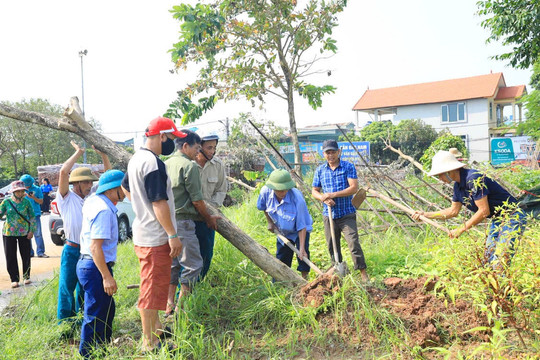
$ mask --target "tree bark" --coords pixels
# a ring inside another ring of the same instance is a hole
[[[97,131],[85,121],[78,105],[78,101],[75,97],[71,99],[71,104],[66,110],[64,118],[57,118],[33,112],[17,109],[0,103],[0,115],[21,121],[37,124],[54,129],[74,133],[80,136],[99,150],[113,157],[120,163],[127,167],[131,154]],[[218,221],[218,232],[265,272],[278,281],[282,281],[295,286],[307,283],[298,273],[285,265],[269,253],[267,249],[260,245],[214,208],[207,204],[209,211],[213,214],[218,214],[222,217]]]
[[[0,103],[0,115],[24,122],[36,124],[57,130],[74,133],[84,139],[89,145],[93,145],[99,150],[115,158],[117,162],[126,167],[131,155],[130,153],[116,144],[110,139],[102,135],[98,132],[89,124],[85,121],[79,106],[77,97],[72,97],[69,104],[64,113],[64,117],[60,118],[46,115],[30,111],[19,109]]]
[[[220,215],[221,217],[217,223],[218,226],[217,231],[227,240],[232,244],[266,273],[278,281],[286,282],[296,286],[305,284],[306,282],[299,274],[271,255],[266,248],[256,242],[232,222],[228,219],[216,209],[206,202],[207,209],[211,215]]]

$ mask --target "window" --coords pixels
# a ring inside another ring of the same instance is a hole
[[[441,110],[441,118],[442,122],[449,122],[449,123],[453,122],[466,121],[465,110],[465,103],[449,103],[451,104],[442,105]]]

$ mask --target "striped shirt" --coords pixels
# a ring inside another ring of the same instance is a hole
[[[341,191],[347,189],[349,185],[348,179],[356,179],[358,178],[356,170],[353,164],[349,162],[341,160],[339,165],[333,171],[327,163],[320,165],[315,172],[312,186],[316,188],[322,188],[323,193],[329,193]],[[356,213],[356,210],[351,202],[353,195],[343,197],[338,197],[334,198],[335,206],[332,207],[333,211],[333,218],[337,219],[349,214]],[[328,216],[328,206],[324,204],[323,216]]]

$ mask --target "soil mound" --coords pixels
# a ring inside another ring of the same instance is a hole
[[[324,296],[339,290],[341,282],[340,278],[336,275],[332,274],[324,274],[317,277],[314,281],[310,282],[301,288],[300,293],[300,298],[303,299],[303,305],[305,306],[318,307],[322,305],[324,301]]]
[[[477,314],[469,303],[458,299],[455,303],[441,299],[430,293],[435,288],[436,280],[424,277],[417,279],[388,278],[384,282],[386,289],[380,289],[372,287],[366,289],[375,302],[400,318],[405,324],[410,334],[411,345],[417,345],[421,347],[443,345],[458,337],[463,340],[469,340],[473,337],[481,337],[474,340],[487,340],[487,334],[476,333],[464,334],[467,330],[480,326],[487,326],[487,320]]]

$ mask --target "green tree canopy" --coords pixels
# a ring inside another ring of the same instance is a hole
[[[533,74],[531,78],[531,85],[534,89],[531,93],[523,97],[523,101],[527,110],[526,116],[527,120],[518,126],[518,131],[530,136],[538,142],[540,139],[540,61],[537,61],[533,68]]]
[[[530,67],[539,59],[540,53],[540,0],[486,0],[477,2],[478,9],[478,14],[487,18],[482,21],[482,26],[492,32],[486,42],[497,41],[501,40],[503,45],[508,45],[512,47],[512,51],[502,54],[494,56],[495,59],[504,60],[508,60],[513,67],[525,69]]]
[[[254,104],[258,101],[262,104],[266,95],[271,94],[286,101],[292,139],[295,147],[296,162],[301,162],[297,136],[293,95],[297,93],[306,99],[314,109],[322,105],[322,96],[334,92],[335,88],[329,85],[316,86],[305,81],[306,77],[317,72],[315,65],[323,53],[333,53],[337,50],[336,41],[331,38],[332,30],[338,24],[336,16],[346,5],[346,0],[307,0],[302,7],[294,0],[215,0],[209,4],[198,4],[194,6],[182,4],[172,9],[173,16],[181,22],[180,40],[171,51],[173,60],[178,70],[185,70],[188,64],[197,64],[200,68],[197,79],[178,93],[178,97],[170,106],[166,116],[181,119],[183,124],[193,121],[212,108],[217,101],[245,98]]]
[[[358,140],[370,142],[371,162],[389,163],[398,159],[398,155],[390,150],[385,150],[386,144],[384,142],[390,140],[393,147],[400,148],[402,152],[416,159],[420,158],[426,150],[438,136],[436,132],[431,125],[426,125],[422,120],[416,119],[401,120],[398,125],[393,125],[391,121],[381,121],[373,122],[362,129]]]
[[[452,148],[456,148],[462,153],[464,157],[469,157],[469,153],[463,141],[460,137],[452,135],[449,130],[444,130],[439,133],[439,137],[426,149],[423,155],[420,160],[425,170],[429,171],[431,168],[431,162],[433,157],[438,150],[443,150],[447,151]]]

